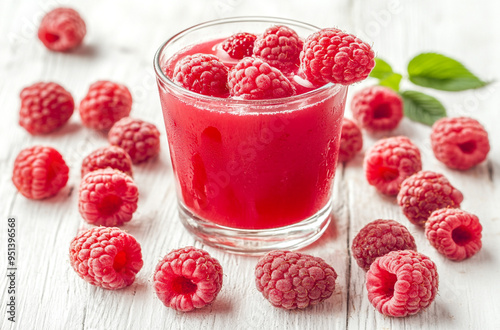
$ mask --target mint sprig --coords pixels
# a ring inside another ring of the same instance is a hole
[[[409,80],[417,85],[445,91],[460,91],[482,87],[488,84],[483,81],[470,72],[463,64],[453,59],[443,55],[435,53],[423,53],[415,57],[409,62],[408,67]]]
[[[461,91],[486,86],[488,82],[483,81],[473,74],[462,64],[458,61],[441,54],[433,53],[422,53],[411,59],[408,65],[408,77],[409,81],[419,86],[445,91]],[[411,120],[432,126],[435,121],[446,116],[446,110],[440,101],[434,97],[421,92],[409,90],[404,91],[400,91],[400,83],[403,77],[401,74],[394,72],[390,64],[380,58],[375,59],[376,64],[369,76],[379,80],[378,84],[392,89],[400,94],[404,102],[404,114]]]
[[[441,118],[446,117],[446,111],[443,105],[435,98],[429,95],[416,91],[407,90],[401,93],[404,103],[404,114],[411,120],[430,126],[436,121]]]

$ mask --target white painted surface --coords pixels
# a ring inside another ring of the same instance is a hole
[[[202,21],[229,16],[250,15],[280,16],[297,19],[323,27],[336,26],[358,35],[373,44],[379,56],[389,61],[396,70],[404,71],[407,61],[419,52],[435,50],[463,61],[474,73],[487,80],[498,80],[500,43],[500,5],[495,1],[350,1],[271,1],[249,0],[189,1],[75,1],[63,0],[25,1],[3,0],[0,4],[0,135],[0,239],[0,329],[21,329],[436,329],[500,329],[500,287],[498,277],[500,270],[500,224],[497,206],[500,200],[500,135],[499,86],[496,82],[486,89],[457,93],[431,92],[446,105],[450,116],[466,115],[479,119],[489,132],[492,149],[487,162],[467,172],[450,171],[437,161],[430,150],[429,128],[404,119],[399,128],[390,135],[403,134],[409,136],[422,150],[424,169],[442,172],[465,194],[462,208],[478,215],[483,225],[483,250],[472,259],[457,263],[446,260],[428,244],[422,231],[411,225],[404,217],[394,199],[379,195],[364,179],[361,154],[345,167],[339,166],[334,189],[334,221],[320,240],[302,251],[324,258],[339,274],[335,295],[320,305],[303,311],[283,311],[272,307],[254,287],[253,270],[257,258],[231,255],[195,242],[179,223],[176,215],[173,179],[152,66],[153,54],[161,43],[177,31]],[[162,152],[157,160],[134,168],[136,181],[140,190],[139,208],[132,221],[123,227],[137,238],[143,248],[144,266],[133,285],[123,290],[112,292],[88,285],[73,272],[68,259],[69,243],[84,223],[76,208],[81,160],[91,151],[106,144],[106,138],[83,127],[76,112],[66,127],[53,134],[32,137],[17,124],[20,89],[37,81],[55,81],[66,87],[78,102],[85,94],[89,85],[99,79],[108,79],[124,83],[131,89],[134,99],[132,115],[155,123],[162,131]],[[362,226],[378,217],[395,219],[407,225],[416,238],[418,249],[437,263],[440,279],[439,295],[429,309],[415,316],[402,319],[387,318],[376,312],[367,299],[363,273],[352,260],[348,250],[351,240]],[[164,307],[154,294],[151,283],[153,270],[158,260],[172,249],[188,245],[204,248],[220,261],[224,269],[224,286],[216,302],[207,308],[183,315]],[[17,192],[10,179],[14,160],[19,150],[35,144],[51,144],[61,152],[70,166],[70,178],[67,186],[55,197],[42,201],[27,200]],[[58,54],[47,51],[35,37],[37,23],[45,11],[58,3],[76,8],[86,20],[88,31],[84,46],[73,54]],[[8,216],[16,216],[18,229],[17,320],[15,326],[7,320],[6,236]],[[365,151],[376,139],[365,134]],[[351,92],[373,82],[368,82],[354,87]]]

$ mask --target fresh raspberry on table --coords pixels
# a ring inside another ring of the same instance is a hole
[[[480,163],[485,160],[490,149],[488,134],[482,125],[476,119],[465,117],[457,117],[453,118],[443,118],[435,122],[432,127],[431,138],[431,143],[434,154],[436,158],[450,168],[461,170],[466,170]]]
[[[315,85],[322,85],[329,82],[345,85],[349,85],[364,80],[369,74],[375,65],[374,59],[375,55],[373,50],[369,45],[358,38],[352,35],[335,28],[326,28],[312,34],[305,40],[303,49],[300,55],[300,68],[308,80]]]
[[[401,189],[397,197],[397,202],[401,207],[403,212],[410,222],[416,225],[423,227],[425,223],[433,211],[444,208],[460,208],[460,205],[463,200],[463,196],[461,192],[450,184],[444,175],[430,171],[421,171],[409,177],[402,182]]]
[[[19,124],[27,130],[32,135],[49,133],[54,131],[64,125],[69,119],[73,113],[74,109],[74,101],[72,95],[59,84],[51,82],[39,82],[23,89],[20,93],[21,105],[19,116]]]
[[[403,103],[402,99],[396,92],[389,88],[381,86],[372,86],[363,89],[353,96],[351,104],[351,108],[354,119],[358,122],[360,126],[368,131],[372,132],[393,130],[398,126],[403,116]]]
[[[366,275],[366,285],[368,293],[368,298],[371,304],[381,313],[388,316],[397,317],[403,317],[416,314],[429,306],[435,298],[438,288],[439,277],[435,263],[426,256],[411,250],[401,250],[397,251],[392,251],[385,255],[376,259],[372,264]]]
[[[203,307],[213,302],[216,298],[222,287],[223,281],[223,271],[219,261],[209,255],[206,251],[192,247],[186,247],[171,251],[157,264],[154,276],[154,288],[158,297],[166,307],[170,307],[178,311],[186,312]]]
[[[243,32],[244,33],[237,33],[224,40],[222,43],[222,47],[225,52],[232,58],[237,59],[241,59],[244,57],[253,55],[254,42],[257,37],[255,34]]]
[[[87,127],[98,130],[108,130],[120,119],[129,115],[132,105],[132,97],[127,87],[123,85],[109,81],[97,81],[91,85],[87,94],[81,102],[79,110],[82,122]]]
[[[56,8],[45,15],[42,20],[38,32],[38,37],[49,50],[63,52],[70,50],[80,45],[82,42],[86,33],[86,27],[85,23],[77,11],[70,8]]]
[[[303,42],[294,30],[286,26],[278,25],[266,29],[262,35],[258,36],[255,42],[253,50],[253,55],[268,63],[272,66],[277,68],[284,73],[288,73],[296,71],[300,65],[300,53],[303,46]]]
[[[208,96],[221,97],[228,97],[228,88],[227,83],[228,69],[216,56],[207,54],[195,54],[193,55],[188,55],[178,62],[176,63],[173,74],[173,79],[175,83],[191,91]]]
[[[108,134],[108,140],[110,144],[123,148],[129,155],[133,163],[136,164],[147,160],[159,154],[160,150],[160,133],[154,124],[143,121],[143,120],[125,117],[113,125]]]
[[[438,252],[452,260],[459,261],[473,256],[482,248],[482,227],[477,216],[467,212],[457,209],[449,209],[445,208],[434,211],[425,223],[425,234],[432,246],[436,248]]]
[[[98,169],[104,169],[108,167],[119,170],[132,177],[133,175],[132,165],[132,161],[130,157],[127,152],[123,149],[119,147],[115,146],[108,146],[97,149],[84,158],[82,162],[81,171],[81,176],[84,177],[88,173],[94,171]]]
[[[134,282],[136,274],[141,270],[143,263],[141,249],[140,245],[133,236],[115,227],[94,227],[80,233],[72,240],[69,251],[70,257],[70,264],[79,276],[90,284],[101,287],[105,289],[116,290],[129,286]]]
[[[121,171],[110,168],[94,170],[84,176],[80,184],[79,191],[79,211],[85,221],[90,224],[102,226],[119,226],[131,220],[133,213],[137,210],[138,194],[138,189],[132,178]]]
[[[412,250],[416,251],[417,247],[414,238],[405,226],[396,221],[379,219],[371,222],[362,228],[354,238],[351,248],[353,255],[359,267],[367,271],[375,259],[384,255],[392,251],[403,250]]]
[[[239,97],[243,99],[268,99],[288,97],[295,94],[295,88],[281,71],[258,58],[246,57],[241,60],[229,71],[228,80],[229,89],[232,96]]]
[[[365,175],[369,184],[374,186],[379,192],[389,195],[397,195],[403,180],[422,169],[422,163],[419,149],[407,137],[401,136],[378,140],[368,151],[365,155],[364,162]]]
[[[296,252],[284,251],[271,251],[262,257],[258,262],[255,269],[256,283],[257,288],[263,295],[273,306],[286,309],[302,309],[319,303],[330,297],[334,293],[337,275],[334,269],[321,258]]]
[[[363,140],[361,131],[354,121],[343,117],[342,129],[340,143],[339,151],[338,162],[347,162],[354,158],[354,157],[362,148],[363,144]]]
[[[60,153],[56,149],[46,146],[32,146],[21,151],[15,159],[12,180],[18,191],[27,198],[32,199],[42,199],[50,197],[56,194],[67,184],[69,169]]]

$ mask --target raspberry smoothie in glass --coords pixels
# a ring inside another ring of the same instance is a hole
[[[285,72],[295,91],[295,96],[257,100],[231,96],[217,97],[202,95],[184,88],[173,81],[173,74],[176,63],[191,54],[209,54],[217,56],[229,69],[239,61],[226,54],[221,46],[222,41],[234,33],[243,31],[258,34],[273,25],[285,25],[293,29],[303,38],[319,28],[295,21],[273,18],[247,17],[214,21],[195,26],[174,36],[161,47],[155,58],[155,67],[173,168],[176,179],[180,218],[188,230],[205,243],[238,253],[254,254],[280,248],[294,249],[304,246],[317,239],[326,228],[330,220],[332,186],[336,167],[347,87],[330,83],[316,88],[298,76],[297,71]]]

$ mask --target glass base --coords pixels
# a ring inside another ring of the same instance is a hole
[[[331,220],[331,214],[332,204],[330,200],[326,206],[312,216],[298,223],[284,227],[258,230],[238,229],[222,226],[209,222],[198,217],[189,210],[181,203],[179,203],[179,216],[183,225],[196,239],[207,245],[222,249],[230,253],[249,255],[260,255],[273,250],[295,250],[306,246],[314,242],[321,236],[328,226]]]

